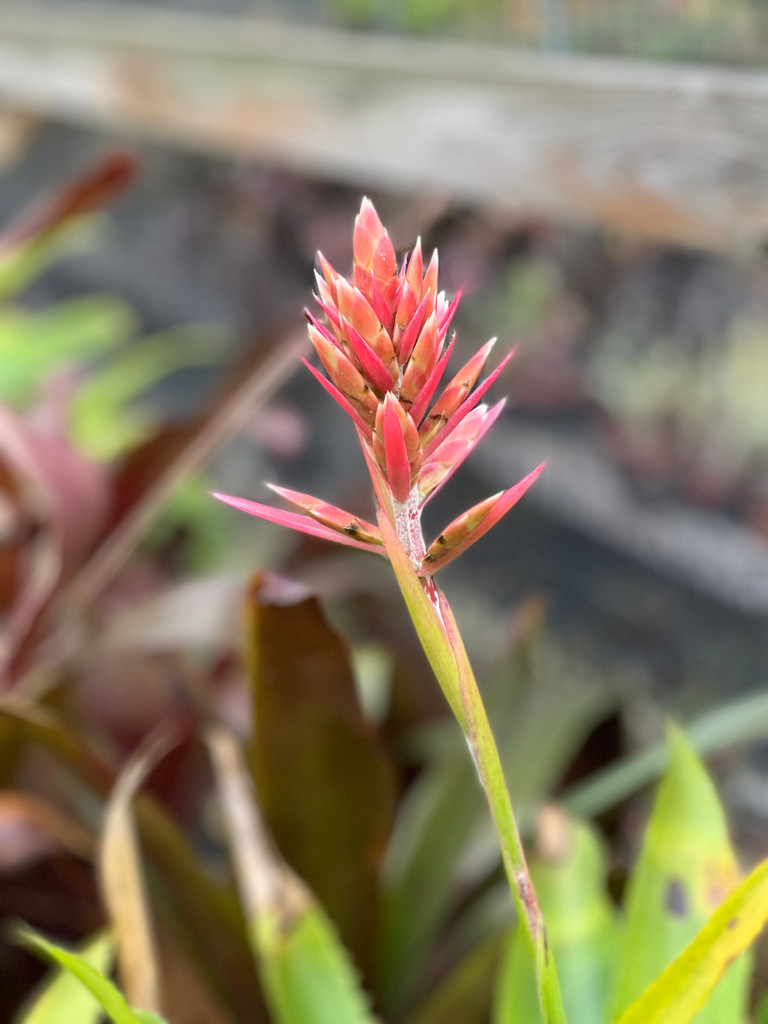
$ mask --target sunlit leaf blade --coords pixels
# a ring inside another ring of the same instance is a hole
[[[18,941],[34,952],[51,961],[60,965],[77,978],[95,997],[114,1024],[163,1024],[162,1018],[151,1012],[132,1009],[115,985],[82,956],[64,949],[47,940],[31,929],[22,925],[17,932]]]
[[[705,1013],[713,1003],[707,1000],[725,971],[745,962],[744,952],[760,933],[768,919],[768,861],[763,861],[752,873],[721,905],[698,935],[683,952],[645,991],[619,1019],[618,1024],[687,1024],[695,1018],[697,1022],[704,1019],[698,1012],[705,1006]],[[707,1020],[737,1024],[745,1019],[743,1011],[739,1010],[733,1015],[727,1010],[719,1016],[707,1016]]]
[[[374,1021],[349,959],[331,923],[319,904],[315,903],[302,911],[287,927],[279,910],[265,916],[259,926],[264,984],[272,999],[272,1005],[277,1014],[277,1024],[370,1024]]]
[[[310,886],[339,929],[342,939],[365,971],[371,968],[377,911],[377,874],[390,830],[394,804],[393,770],[370,724],[364,718],[359,705],[348,649],[342,638],[327,623],[317,600],[295,585],[271,576],[258,576],[251,587],[248,602],[249,646],[254,718],[249,756],[263,814],[284,858]]]
[[[32,240],[14,248],[7,248],[0,253],[0,301],[11,299],[21,292],[49,267],[59,260],[81,253],[91,253],[99,242],[105,226],[104,215],[96,213],[63,225],[47,234],[45,238]]]
[[[739,871],[729,839],[723,810],[710,778],[688,743],[676,729],[669,728],[670,763],[656,799],[638,863],[630,879],[626,901],[626,924],[614,1006],[616,1016],[628,1007],[696,935],[738,881]],[[749,963],[744,960],[733,965],[702,1015],[698,1018],[699,1024],[743,1020],[749,984]]]
[[[71,1021],[80,1024],[99,1024],[102,1012],[100,1003],[89,989],[65,967],[61,966],[53,971],[44,981],[41,988],[32,1001],[15,1019],[15,1024],[59,1024],[63,1021]],[[113,956],[113,942],[107,934],[100,934],[83,946],[79,953],[82,960],[103,975],[109,971]]]
[[[213,729],[208,736],[217,784],[243,906],[248,919],[254,953],[259,965],[266,996],[272,1012],[273,1024],[375,1024],[349,958],[332,925],[314,896],[276,853],[267,834],[255,801],[245,763],[234,738],[222,729]]]
[[[618,937],[615,915],[605,887],[606,869],[603,852],[596,836],[588,826],[565,818],[558,810],[546,809],[540,820],[538,852],[530,859],[531,874],[547,924],[549,945],[556,958],[568,1024],[602,1024],[606,1022]],[[529,958],[514,932],[501,970],[494,1009],[493,1024],[539,1024],[542,1020]]]

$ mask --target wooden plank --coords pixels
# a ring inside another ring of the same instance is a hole
[[[0,102],[8,107],[214,152],[255,157],[360,186],[429,191],[523,213],[597,224],[634,235],[721,249],[762,243],[768,234],[768,74],[703,67],[680,67],[624,61],[547,56],[457,43],[400,39],[118,5],[27,3],[0,8]]]

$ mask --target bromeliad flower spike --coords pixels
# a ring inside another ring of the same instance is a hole
[[[491,406],[480,402],[511,357],[511,352],[479,386],[475,386],[495,341],[488,342],[457,372],[429,408],[445,373],[454,341],[447,338],[459,296],[449,303],[437,285],[438,258],[435,252],[425,270],[419,241],[398,272],[394,248],[372,204],[366,199],[356,220],[354,235],[354,265],[351,279],[342,278],[319,253],[316,298],[328,324],[307,311],[310,340],[328,377],[305,360],[308,369],[355,423],[378,498],[419,576],[428,578],[485,534],[520,498],[542,470],[540,466],[511,488],[483,501],[456,518],[427,548],[422,539],[420,517],[425,504],[447,481],[497,419],[504,406],[504,399]],[[286,501],[302,510],[304,515],[221,494],[216,497],[246,512],[310,534],[369,551],[386,552],[382,534],[377,527],[314,497],[277,487],[271,488]]]
[[[491,729],[450,605],[433,580],[433,574],[478,540],[514,505],[538,476],[541,466],[512,487],[481,502],[455,519],[428,547],[423,540],[420,515],[429,499],[444,485],[497,419],[505,402],[489,406],[480,402],[511,356],[476,385],[494,342],[486,343],[437,394],[451,354],[453,340],[446,340],[459,297],[450,302],[437,287],[438,260],[436,252],[424,268],[420,242],[398,270],[394,248],[371,202],[364,200],[354,228],[352,278],[342,278],[320,254],[316,298],[326,322],[308,312],[309,337],[327,376],[305,360],[308,369],[354,422],[377,497],[377,525],[371,524],[317,498],[276,486],[271,489],[301,512],[287,511],[244,499],[221,495],[215,497],[250,514],[309,534],[388,557],[424,650],[469,746],[488,801],[522,931],[533,960],[544,1024],[564,1024],[558,980]]]

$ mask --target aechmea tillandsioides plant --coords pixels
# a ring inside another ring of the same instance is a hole
[[[303,360],[311,373],[352,420],[372,479],[377,505],[376,526],[317,498],[271,484],[273,491],[301,512],[283,510],[241,498],[215,495],[223,501],[253,515],[322,538],[383,555],[390,560],[420,639],[449,703],[466,736],[491,809],[518,914],[533,957],[544,1019],[548,1022],[563,1021],[558,983],[495,745],[479,693],[452,611],[432,577],[494,526],[536,480],[541,466],[510,488],[484,500],[459,516],[428,546],[422,537],[421,514],[427,502],[448,480],[498,418],[505,400],[489,405],[481,401],[510,358],[511,353],[478,386],[477,382],[494,344],[488,341],[442,388],[454,341],[448,335],[459,297],[450,302],[438,288],[438,257],[435,251],[425,268],[420,241],[398,269],[394,247],[371,202],[364,199],[354,227],[352,277],[344,278],[319,254],[316,275],[318,316],[308,311],[309,337],[325,373]]]

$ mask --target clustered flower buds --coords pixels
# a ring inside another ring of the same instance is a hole
[[[366,198],[356,219],[353,241],[353,271],[351,279],[342,278],[319,253],[316,300],[327,322],[307,311],[309,337],[326,375],[304,360],[312,374],[352,419],[373,471],[380,471],[398,524],[397,510],[404,507],[417,522],[424,504],[451,476],[500,415],[504,399],[490,407],[479,402],[511,357],[511,352],[479,386],[475,387],[496,339],[487,343],[455,374],[430,407],[447,367],[454,341],[447,336],[460,296],[449,302],[437,288],[438,258],[436,250],[425,269],[420,241],[398,269],[394,247],[371,202]],[[253,514],[311,534],[369,550],[384,551],[378,527],[306,494],[272,487],[283,499],[300,508],[307,515],[285,512],[247,500],[218,495],[222,500]],[[417,572],[427,577],[446,564],[491,528],[525,492],[543,467],[539,467],[513,487],[482,502],[453,521],[429,547],[413,543],[413,529],[404,540]]]

